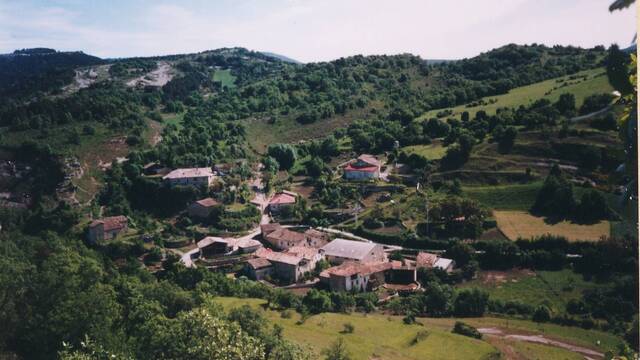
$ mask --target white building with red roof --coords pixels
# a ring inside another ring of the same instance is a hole
[[[181,185],[186,186],[190,185],[195,186],[211,186],[214,176],[212,169],[207,167],[202,168],[189,168],[175,169],[163,177],[163,181],[172,186]]]
[[[380,177],[381,163],[375,156],[367,154],[363,154],[347,164],[343,170],[345,179],[350,180],[361,180],[376,179]]]

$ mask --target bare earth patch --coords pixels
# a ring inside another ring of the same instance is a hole
[[[479,272],[478,276],[478,280],[484,284],[489,285],[497,285],[502,284],[508,282],[515,282],[519,281],[519,279],[530,276],[535,276],[535,272],[527,269],[515,269],[508,271],[485,271]]]
[[[163,86],[170,81],[173,77],[173,73],[171,65],[167,62],[163,61],[159,61],[156,69],[142,76],[135,78],[131,80],[126,83],[128,87],[145,86],[154,86],[159,87]]]
[[[511,329],[495,328],[478,328],[479,332],[485,335],[489,338],[494,337],[503,339],[528,342],[546,345],[555,347],[571,351],[585,357],[585,359],[601,359],[605,356],[603,353],[589,348],[568,343],[564,341],[555,340],[544,335],[515,331]]]

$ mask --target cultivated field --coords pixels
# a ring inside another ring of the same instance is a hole
[[[484,110],[489,114],[494,114],[498,108],[505,107],[517,107],[521,105],[526,105],[540,98],[545,98],[556,102],[560,95],[564,93],[573,93],[576,98],[576,106],[580,107],[585,97],[598,93],[605,93],[614,91],[607,79],[604,68],[599,68],[580,72],[576,74],[578,76],[587,75],[587,80],[569,80],[569,76],[565,76],[544,81],[525,86],[512,89],[509,93],[497,96],[483,98],[487,105],[469,107],[462,105],[450,108],[457,117],[464,111],[468,111],[473,119],[476,112],[480,110]],[[421,119],[428,119],[436,116],[437,113],[446,109],[438,109],[427,112],[418,118]],[[488,103],[492,99],[497,101],[493,103]],[[568,85],[562,86],[563,82]]]
[[[526,184],[518,184],[502,185],[463,187],[464,195],[469,197],[490,208],[497,210],[518,210],[525,211],[529,210],[535,201],[538,192],[543,182],[534,182]]]
[[[610,225],[609,221],[604,221],[591,225],[582,225],[564,221],[554,224],[549,224],[545,222],[544,218],[534,216],[524,211],[494,211],[494,216],[497,221],[498,228],[511,240],[515,240],[518,238],[530,238],[547,234],[562,236],[566,237],[570,241],[584,240],[587,241],[598,241],[601,237],[610,235]]]

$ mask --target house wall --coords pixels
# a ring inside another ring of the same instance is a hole
[[[294,205],[292,204],[269,204],[269,211],[273,213],[277,213],[281,211],[283,208],[287,207],[291,207]]]
[[[362,292],[366,290],[368,285],[369,280],[369,276],[361,274],[356,274],[352,276],[346,276],[334,275],[332,274],[329,281],[330,287],[332,291],[341,292],[349,292],[353,291],[358,292]]]
[[[344,172],[344,175],[345,179],[350,180],[372,179],[378,178],[379,177],[379,173],[378,171],[374,172],[369,172],[353,170],[349,170]]]
[[[210,186],[214,176],[200,176],[198,177],[189,177],[181,178],[167,179],[167,180],[171,186],[182,185],[186,186],[188,185],[201,186],[203,185]]]
[[[277,262],[273,262],[274,266],[274,274],[279,278],[286,282],[291,283],[295,283],[298,279],[298,266],[284,263]]]
[[[89,229],[88,236],[88,240],[93,243],[97,242],[98,241],[103,240],[104,236],[104,229],[103,224],[101,224]]]
[[[254,280],[263,280],[267,275],[270,276],[273,274],[273,267],[272,266],[259,269],[250,269],[249,272],[249,277],[253,279]]]

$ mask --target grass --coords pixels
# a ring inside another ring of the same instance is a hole
[[[407,146],[400,149],[408,154],[416,154],[424,157],[429,160],[438,160],[442,158],[446,153],[447,147],[442,145],[440,142],[435,142],[428,145],[417,145]]]
[[[444,328],[433,326],[405,325],[399,317],[388,317],[377,314],[347,314],[325,313],[312,316],[298,326],[300,315],[295,313],[288,319],[282,318],[279,312],[268,310],[263,313],[267,319],[282,326],[287,339],[308,347],[317,355],[324,349],[330,346],[337,338],[342,337],[353,359],[359,360],[372,359],[443,359],[486,359],[496,352],[495,348],[486,342],[450,333],[452,327]],[[216,301],[228,309],[247,304],[257,307],[265,301],[256,299],[216,298]],[[429,336],[415,344],[411,344],[419,332],[425,330]],[[354,324],[354,332],[349,334],[341,334],[345,323]]]
[[[572,223],[568,221],[564,221],[554,224],[550,224],[546,223],[544,218],[535,216],[523,211],[494,211],[494,216],[497,221],[498,227],[504,234],[508,238],[512,240],[519,238],[530,238],[548,234],[556,235],[565,237],[570,241],[584,240],[585,241],[596,241],[605,236],[609,236],[611,227],[609,221],[604,220],[592,225],[584,225]]]
[[[253,150],[259,153],[264,153],[269,145],[275,143],[294,143],[321,138],[331,133],[336,129],[346,127],[353,122],[357,120],[365,120],[376,116],[370,112],[373,109],[383,109],[383,103],[379,101],[373,101],[364,108],[358,108],[348,111],[345,115],[337,114],[330,118],[326,119],[322,119],[310,124],[303,125],[297,122],[294,117],[299,114],[278,115],[276,123],[270,123],[266,115],[262,118],[252,118],[243,120],[247,133],[246,138]]]
[[[606,78],[604,67],[580,72],[576,75],[587,75],[588,79],[583,81],[571,80],[567,81],[569,76],[565,76],[544,81],[512,89],[509,93],[501,95],[482,98],[488,103],[490,99],[498,100],[494,103],[481,106],[469,107],[462,105],[450,108],[454,115],[458,115],[464,111],[468,111],[472,119],[478,110],[484,110],[489,114],[494,114],[498,108],[505,107],[517,107],[521,105],[526,105],[540,98],[545,98],[551,101],[556,101],[562,93],[573,93],[576,98],[576,106],[579,107],[587,96],[598,93],[610,93],[613,89]],[[418,118],[422,120],[435,117],[437,113],[446,109],[438,109],[427,112]],[[556,81],[562,79],[569,85],[555,89],[553,88],[562,84]]]
[[[478,278],[463,284],[462,287],[472,287],[481,288],[487,291],[492,299],[506,301],[518,301],[535,306],[547,304],[554,313],[560,313],[565,310],[567,302],[572,299],[580,299],[584,290],[599,287],[598,283],[586,281],[579,275],[568,269],[558,271],[532,271],[514,270],[506,272],[487,271],[479,273]]]
[[[400,317],[375,314],[344,314],[326,313],[312,316],[302,323],[297,324],[301,316],[294,311],[289,319],[282,318],[279,311],[265,310],[264,315],[269,321],[283,326],[285,337],[294,342],[310,348],[316,356],[325,348],[329,346],[339,337],[343,338],[354,359],[497,359],[496,348],[488,342],[494,343],[493,339],[476,340],[450,333],[458,318],[418,318],[419,325],[404,325]],[[484,317],[462,319],[465,323],[478,328],[494,327],[516,332],[536,333],[565,342],[595,349],[603,352],[615,348],[623,341],[615,335],[594,330],[587,330],[575,327],[567,327],[554,324],[539,324],[531,321]],[[573,353],[549,346],[518,342],[514,344],[513,349],[525,359],[574,359]],[[224,297],[214,299],[227,310],[247,304],[260,310],[265,301],[260,299],[244,299]],[[426,330],[428,334],[427,338],[412,345],[417,333]],[[354,324],[354,332],[350,334],[341,334],[345,323]],[[565,272],[559,272],[558,277],[564,276]]]
[[[222,84],[222,87],[232,88],[236,86],[235,81],[236,77],[235,76],[231,74],[231,70],[230,69],[226,69],[224,70],[217,70],[215,71],[213,76],[213,80]]]
[[[535,201],[538,191],[542,184],[541,182],[531,182],[533,183],[521,184],[500,185],[488,186],[481,186],[463,187],[463,194],[490,208],[497,210],[511,210],[528,211]]]

